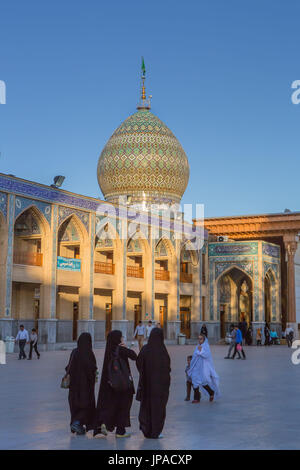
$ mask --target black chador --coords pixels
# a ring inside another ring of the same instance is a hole
[[[132,350],[124,346],[120,346],[122,338],[122,331],[114,330],[108,333],[102,372],[97,404],[96,419],[94,434],[95,435],[101,432],[101,425],[105,425],[107,430],[112,432],[116,428],[117,434],[125,434],[125,428],[130,426],[130,411],[134,394],[135,392],[133,382],[131,387],[125,392],[119,392],[113,389],[109,383],[109,368],[112,357],[116,354],[127,364],[129,376],[131,376],[129,363],[128,359],[135,361],[137,357],[136,353]]]
[[[164,343],[163,329],[159,328],[154,328],[151,332],[149,339],[148,344],[143,347],[137,359],[137,365],[140,375],[137,398],[140,402],[140,409],[139,416],[140,428],[146,438],[158,438],[162,431],[164,425],[166,414],[166,407],[169,395],[170,379],[170,358]]]
[[[70,376],[69,399],[69,403],[71,415],[71,425],[77,422],[81,426],[85,425],[87,431],[93,428],[95,409],[95,383],[97,366],[95,357],[92,348],[92,341],[90,333],[82,333],[79,338],[77,344],[77,348],[72,351],[68,365],[66,369]]]

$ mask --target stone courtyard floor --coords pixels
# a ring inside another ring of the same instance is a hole
[[[135,400],[131,411],[132,423],[130,439],[117,440],[112,433],[108,437],[93,438],[91,432],[84,436],[73,436],[69,431],[69,413],[66,390],[60,389],[60,382],[70,351],[43,352],[40,360],[18,361],[16,353],[7,355],[7,364],[0,367],[0,449],[104,449],[108,450],[135,449],[171,450],[202,449],[300,449],[300,367],[291,363],[292,350],[284,346],[258,347],[246,347],[247,360],[223,360],[228,347],[222,346],[213,346],[212,351],[216,369],[220,377],[222,397],[211,405],[205,398],[198,406],[185,401],[185,376],[184,372],[186,356],[192,353],[194,346],[168,346],[172,362],[172,381],[163,440],[145,440],[138,428],[138,404]],[[101,369],[104,349],[95,350],[99,368]],[[132,370],[136,384],[137,380],[137,371],[133,363]]]

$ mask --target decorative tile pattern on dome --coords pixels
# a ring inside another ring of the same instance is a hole
[[[159,197],[164,196],[167,202],[170,198],[179,201],[185,191],[189,177],[189,164],[183,149],[178,140],[163,122],[148,110],[139,110],[123,122],[115,131],[107,143],[100,156],[98,164],[98,180],[102,191],[106,198],[121,194],[135,194],[135,192],[153,192]]]

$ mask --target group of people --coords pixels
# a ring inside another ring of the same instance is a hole
[[[150,336],[151,332],[154,327],[159,328],[161,328],[161,324],[159,323],[154,324],[151,319],[150,321],[149,319],[147,326],[144,325],[141,320],[137,324],[133,337],[138,339],[139,352],[141,350],[144,344],[145,339],[148,340]]]
[[[108,333],[97,402],[95,398],[95,385],[97,374],[97,365],[95,356],[92,349],[92,339],[90,333],[82,333],[78,340],[77,348],[72,351],[66,371],[70,379],[69,384],[69,402],[71,417],[70,428],[72,433],[81,435],[92,429],[94,436],[98,435],[107,436],[109,432],[114,432],[117,439],[131,436],[126,429],[131,426],[130,414],[135,388],[130,368],[129,361],[136,362],[139,378],[136,395],[136,400],[140,402],[140,407],[138,416],[140,429],[146,438],[156,439],[161,438],[166,416],[166,408],[169,396],[171,364],[169,355],[164,343],[163,329],[154,326],[151,331],[146,345],[141,348],[138,355],[132,349],[127,347],[120,330],[114,330]],[[215,371],[208,341],[205,335],[200,334],[198,344],[192,357],[188,358],[188,365],[185,371],[187,376],[187,393],[186,400],[190,399],[191,387],[194,391],[194,398],[193,403],[200,403],[201,391],[208,395],[210,402],[219,396],[219,378]],[[122,372],[122,391],[116,387],[116,376]]]
[[[243,344],[251,345],[253,341],[252,338],[252,327],[247,325],[247,322],[243,321],[237,325],[231,324],[229,333],[227,335],[230,339],[230,344],[227,356],[226,355],[225,359],[234,359],[235,355],[238,354],[238,359],[241,359],[241,353],[244,359],[246,358],[245,353],[243,349]],[[272,345],[276,345],[280,344],[280,340],[277,331],[274,329],[270,328],[269,324],[266,322],[263,330],[264,334],[264,345],[267,346]],[[294,335],[294,329],[288,324],[284,333],[283,331],[283,337],[285,337],[288,345],[290,347],[292,343]],[[258,328],[256,331],[256,345],[261,347],[262,343],[262,329]],[[233,355],[231,357],[231,353],[234,349]]]
[[[20,328],[18,333],[14,341],[19,343],[19,360],[24,359],[32,360],[32,356],[33,348],[35,352],[38,359],[40,359],[40,354],[37,348],[38,339],[37,330],[34,328],[32,328],[30,336],[29,335],[28,331],[25,329],[24,325],[20,325]],[[28,359],[25,352],[25,348],[26,344],[30,345],[29,355]]]
[[[243,347],[243,334],[241,330],[238,325],[233,325],[233,323],[230,327],[230,336],[231,340],[227,355],[224,359],[234,359],[237,353],[238,356],[237,359],[246,359],[246,356]],[[232,356],[231,357],[232,350],[233,352]]]
[[[124,343],[121,330],[113,330],[108,334],[107,339],[97,403],[95,399],[95,387],[97,367],[95,356],[92,349],[92,339],[90,333],[82,333],[79,338],[77,348],[72,351],[66,370],[70,377],[69,394],[69,401],[71,416],[71,432],[84,435],[86,431],[93,430],[93,436],[100,434],[107,437],[108,432],[115,432],[117,438],[130,437],[125,428],[130,427],[130,412],[135,392],[134,384],[130,369],[129,360],[135,362],[139,373],[139,379],[136,398],[140,403],[139,420],[141,430],[146,438],[159,438],[164,425],[170,385],[170,358],[164,343],[163,330],[159,328],[153,328],[149,336],[148,342],[141,350],[138,355]],[[113,376],[115,368],[119,369],[124,385],[121,391],[116,387]]]

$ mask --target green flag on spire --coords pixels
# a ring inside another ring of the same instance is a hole
[[[145,76],[146,71],[145,66],[144,59],[142,56],[142,64],[141,68],[142,72],[142,75]]]

